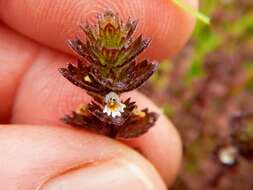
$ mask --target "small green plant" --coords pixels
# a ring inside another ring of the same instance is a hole
[[[133,90],[141,86],[156,71],[158,63],[155,61],[144,60],[138,63],[135,58],[149,45],[150,39],[140,36],[135,39],[131,37],[137,25],[137,21],[129,20],[124,24],[117,14],[107,11],[103,15],[99,15],[96,26],[89,25],[81,26],[87,37],[85,44],[80,39],[69,40],[70,47],[76,52],[79,57],[77,66],[69,64],[67,68],[61,68],[60,73],[71,82],[75,85],[86,90],[89,95],[93,97],[93,101],[87,105],[81,105],[75,110],[71,116],[67,116],[63,118],[64,122],[71,125],[84,128],[114,138],[127,138],[136,137],[148,131],[149,128],[153,126],[157,118],[157,114],[144,109],[140,110],[134,102],[130,101],[130,98],[124,101],[120,100],[120,93],[127,92]]]

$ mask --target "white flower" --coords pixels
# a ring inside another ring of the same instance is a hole
[[[108,116],[112,116],[113,118],[120,117],[122,112],[124,112],[124,107],[125,109],[126,105],[120,102],[120,98],[119,97],[116,93],[112,92],[108,93],[105,97],[105,102],[106,104],[103,110],[103,112],[107,114]]]

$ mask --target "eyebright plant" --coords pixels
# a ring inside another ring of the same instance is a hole
[[[135,103],[129,98],[123,101],[120,98],[121,93],[130,91],[138,88],[156,71],[158,63],[155,61],[144,60],[137,63],[136,58],[150,43],[150,39],[140,36],[133,40],[132,35],[137,25],[137,21],[129,19],[125,24],[118,15],[108,11],[101,15],[98,15],[98,19],[96,25],[87,24],[81,26],[87,38],[85,43],[78,39],[71,40],[67,41],[70,46],[78,56],[77,65],[69,64],[67,68],[60,68],[59,70],[62,75],[76,86],[86,90],[89,95],[93,98],[92,102],[86,105],[83,104],[79,105],[72,115],[68,115],[63,118],[64,122],[73,126],[79,127],[114,138],[128,138],[140,136],[149,130],[154,124],[157,119],[157,114],[153,112],[149,112],[147,108],[140,110]]]

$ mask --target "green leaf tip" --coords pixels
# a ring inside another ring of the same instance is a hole
[[[195,17],[199,20],[208,25],[210,24],[210,18],[197,10],[196,10],[186,3],[181,0],[172,0],[174,3],[185,11],[189,13]]]

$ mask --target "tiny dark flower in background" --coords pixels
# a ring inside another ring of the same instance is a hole
[[[252,161],[253,159],[253,128],[252,121],[253,117],[253,113],[252,109],[247,111],[242,111],[238,113],[233,116],[230,122],[230,135],[231,141],[238,150],[238,152],[240,156],[247,160]]]
[[[252,125],[253,111],[242,111],[237,113],[236,113],[231,116],[229,124],[229,131],[228,135],[225,139],[224,138],[222,143],[218,144],[214,151],[215,159],[217,161],[223,165],[223,166],[230,167],[234,167],[238,165],[242,158],[252,162],[253,158],[253,129]]]
[[[157,118],[157,114],[150,112],[146,109],[140,110],[135,103],[129,99],[122,101],[119,94],[133,90],[141,86],[155,71],[158,63],[154,61],[144,60],[138,63],[135,58],[149,45],[150,40],[142,37],[141,35],[135,39],[131,37],[136,27],[137,22],[130,19],[124,24],[117,14],[108,11],[98,17],[97,24],[93,26],[89,24],[81,27],[88,38],[85,43],[78,39],[70,40],[69,45],[77,54],[79,58],[76,66],[69,64],[67,68],[63,68],[59,69],[62,75],[75,85],[86,90],[89,95],[93,97],[93,101],[87,105],[81,105],[69,116],[63,118],[64,122],[71,125],[84,128],[94,132],[115,138],[127,138],[136,137],[148,131],[154,124]]]

